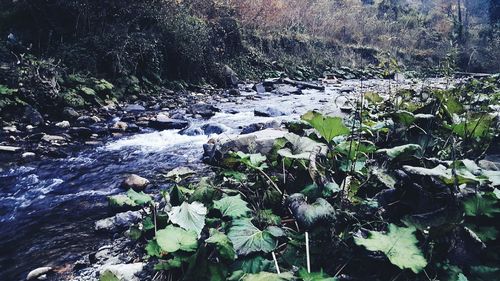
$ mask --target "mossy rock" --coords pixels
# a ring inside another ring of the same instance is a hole
[[[84,98],[76,93],[74,90],[69,90],[69,91],[62,94],[62,99],[65,106],[67,106],[75,108],[80,108],[84,107],[86,103]]]
[[[82,86],[78,88],[79,93],[89,96],[94,96],[96,95],[96,91],[91,88],[84,86]]]
[[[70,84],[71,85],[76,85],[85,84],[87,79],[84,77],[78,74],[69,74],[66,79],[66,83]]]
[[[109,93],[114,89],[114,85],[104,79],[101,79],[94,82],[94,90],[99,93]]]

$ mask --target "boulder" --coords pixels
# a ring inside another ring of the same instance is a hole
[[[65,129],[70,127],[70,125],[69,121],[63,121],[56,123],[55,126],[62,129]]]
[[[237,89],[230,89],[225,92],[229,95],[234,96],[240,96],[241,94],[239,90]]]
[[[131,225],[138,222],[142,219],[142,215],[140,211],[129,211],[125,212],[119,213],[112,217],[107,218],[96,221],[94,226],[95,230],[99,231],[114,232],[123,230],[127,228]]]
[[[227,65],[224,65],[223,70],[224,78],[226,83],[226,87],[229,88],[237,87],[239,82],[239,79],[237,73]]]
[[[68,132],[73,138],[86,139],[91,137],[93,133],[91,129],[90,128],[82,127],[73,127],[69,129]]]
[[[277,129],[280,127],[280,123],[275,120],[271,120],[273,121],[262,123],[254,123],[246,126],[242,128],[241,134],[247,134],[262,130],[271,128],[276,129]]]
[[[36,154],[33,152],[24,152],[21,157],[22,157],[23,161],[24,160],[30,161],[35,159],[36,158]]]
[[[204,133],[203,129],[199,127],[194,127],[194,126],[185,129],[181,131],[180,132],[181,135],[194,136],[201,135],[205,134]]]
[[[43,125],[44,121],[44,120],[42,116],[36,109],[31,106],[26,106],[25,109],[24,114],[24,118],[30,125],[37,126]]]
[[[53,271],[53,268],[51,267],[39,267],[29,272],[26,278],[26,280],[34,280],[38,279],[43,275],[49,273]]]
[[[2,128],[2,130],[6,133],[15,133],[19,132],[16,126],[14,125],[10,126],[7,126]]]
[[[82,116],[78,117],[77,120],[76,120],[78,124],[85,125],[93,124],[97,123],[101,121],[99,117],[95,116]]]
[[[274,117],[287,115],[285,113],[278,109],[274,107],[263,107],[261,108],[257,108],[254,110],[254,114],[255,116],[268,117]]]
[[[63,136],[49,135],[45,135],[40,139],[43,141],[52,143],[53,142],[61,142],[66,140]]]
[[[123,132],[127,131],[128,127],[128,124],[126,122],[120,121],[116,121],[111,128],[111,131],[114,132]]]
[[[101,267],[100,272],[101,277],[106,274],[110,274],[116,278],[121,281],[138,281],[140,280],[138,276],[143,270],[144,266],[144,263],[135,263],[131,264],[122,264],[104,265]]]
[[[257,93],[261,94],[266,92],[266,89],[262,83],[257,83],[259,84],[255,84],[254,89]]]
[[[284,137],[287,132],[283,130],[269,129],[243,135],[235,136],[222,136],[208,144],[204,145],[204,161],[208,163],[215,164],[222,160],[226,156],[228,152],[234,151],[232,152],[241,151],[247,153],[256,153],[267,154],[272,150],[275,140],[278,138]]]
[[[220,112],[220,109],[210,104],[198,103],[199,104],[192,105],[189,110],[189,114],[190,113],[194,115],[199,115],[203,117],[204,118],[209,118],[215,115],[216,112]]]
[[[136,104],[129,104],[124,107],[123,110],[127,112],[142,112],[146,110],[144,106]]]
[[[205,135],[217,134],[221,134],[229,130],[229,127],[226,126],[222,124],[212,123],[208,123],[210,124],[206,124],[201,127]]]
[[[144,190],[150,182],[150,181],[145,178],[142,177],[135,174],[132,174],[125,178],[121,185],[123,188],[128,189],[132,188],[132,189],[140,191],[140,190]]]
[[[70,107],[65,107],[63,110],[63,116],[71,120],[77,119],[80,115],[77,111]]]
[[[176,119],[172,119],[164,116],[160,117],[161,115],[154,119],[149,121],[148,126],[155,129],[159,130],[178,129],[183,129],[189,126],[189,122],[185,120]]]

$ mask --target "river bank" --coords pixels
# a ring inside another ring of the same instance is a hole
[[[122,180],[129,174],[137,174],[146,178],[151,182],[146,189],[146,193],[155,193],[159,190],[169,190],[175,182],[164,176],[177,167],[188,167],[199,174],[210,174],[210,168],[201,162],[205,144],[214,142],[209,139],[224,137],[235,138],[240,134],[268,129],[286,132],[284,128],[288,122],[299,120],[301,115],[312,110],[335,116],[342,116],[355,110],[355,102],[360,93],[374,92],[388,93],[406,89],[444,89],[451,86],[447,79],[435,79],[421,80],[400,80],[346,80],[336,84],[326,85],[325,90],[307,89],[275,82],[243,86],[238,90],[203,93],[188,92],[178,96],[170,95],[134,104],[117,105],[115,109],[104,108],[91,112],[81,112],[75,119],[56,122],[44,122],[43,128],[33,128],[33,131],[7,129],[2,144],[21,147],[21,151],[5,152],[15,160],[2,169],[0,176],[6,184],[2,189],[2,224],[4,243],[2,257],[2,268],[10,268],[2,274],[9,280],[23,279],[30,270],[40,266],[56,267],[58,273],[48,276],[54,280],[96,280],[105,265],[139,262],[143,254],[136,244],[120,238],[111,243],[110,238],[122,237],[125,229],[113,229],[109,232],[95,231],[95,221],[114,214],[116,210],[107,209],[107,196],[121,193]],[[35,157],[15,158],[35,151]],[[63,128],[59,124],[64,121],[69,121],[70,127]],[[115,259],[130,251],[137,253]],[[183,108],[178,106],[179,101],[189,106]],[[90,257],[75,263],[82,256]],[[24,127],[15,123],[16,129]],[[27,254],[36,259],[26,259]],[[162,109],[160,103],[168,105]]]

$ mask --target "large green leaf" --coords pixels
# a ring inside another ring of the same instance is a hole
[[[304,281],[335,281],[339,279],[333,277],[329,277],[328,275],[321,271],[319,272],[313,272],[309,273],[306,269],[302,268],[299,271],[299,277]]]
[[[215,229],[210,229],[210,237],[204,241],[207,243],[212,244],[213,244],[219,253],[221,257],[227,260],[233,261],[235,259],[236,255],[233,245],[229,238],[224,234]]]
[[[156,241],[156,240],[152,239],[154,240],[149,240],[145,248],[147,255],[150,256],[161,257],[162,255],[162,250],[161,248]]]
[[[323,219],[327,218],[331,218],[335,215],[335,211],[333,207],[329,202],[322,198],[318,198],[314,203],[306,206],[304,213],[304,221],[305,221],[307,225],[312,225],[317,222]]]
[[[202,203],[196,202],[189,203],[183,202],[180,206],[172,207],[172,208],[168,215],[170,219],[173,223],[178,225],[187,230],[192,230],[196,232],[199,237],[205,223],[205,218],[207,213],[207,209]]]
[[[127,193],[127,195],[135,204],[139,205],[143,205],[145,204],[153,201],[151,196],[141,191],[142,192],[137,192],[132,189],[129,189]]]
[[[267,272],[259,272],[261,273],[253,274],[248,274],[244,276],[241,280],[244,281],[284,281],[293,280],[293,275],[289,273],[285,273],[279,274]]]
[[[473,137],[478,138],[483,136],[488,133],[491,127],[492,117],[485,115],[469,120],[466,120],[452,126],[452,132],[463,138],[469,137]]]
[[[220,210],[223,216],[227,216],[233,218],[237,218],[247,216],[251,210],[247,207],[247,202],[241,199],[241,197],[239,194],[234,196],[228,196],[224,197],[220,200],[214,201],[214,208]]]
[[[417,230],[413,227],[399,227],[390,223],[388,232],[384,233],[375,231],[370,231],[369,238],[355,237],[355,243],[362,246],[371,251],[380,251],[384,253],[392,263],[402,269],[410,269],[416,274],[426,267],[427,262],[421,250],[417,247],[418,241],[414,233]]]
[[[339,152],[346,156],[351,160],[353,160],[357,158],[362,157],[366,158],[368,153],[371,153],[376,151],[376,146],[372,143],[368,141],[364,141],[360,142],[356,141],[344,141],[340,143],[335,147],[335,151]]]
[[[263,155],[259,153],[253,154],[247,154],[243,152],[239,151],[237,153],[233,154],[233,155],[237,156],[239,161],[245,165],[250,168],[257,169],[263,169],[267,168],[267,166],[265,162],[267,158]]]
[[[416,144],[405,144],[407,145],[398,146],[391,148],[384,149],[380,149],[376,152],[379,153],[384,153],[391,159],[402,159],[407,158],[416,154],[422,151],[422,149],[420,145]]]
[[[229,239],[231,240],[238,255],[246,255],[255,252],[265,252],[267,253],[273,251],[276,246],[277,242],[271,233],[265,230],[261,230],[253,225],[250,219],[239,219],[233,221],[232,225],[229,230],[228,235]]]
[[[367,92],[365,93],[364,94],[364,98],[372,103],[379,103],[383,101],[383,98],[378,94],[374,92]]]
[[[195,251],[197,247],[197,235],[195,231],[189,230],[185,230],[181,228],[170,225],[164,229],[157,231],[156,235],[156,239],[157,243],[161,248],[165,252],[171,253],[175,252],[179,250],[190,252]]]
[[[109,196],[108,198],[110,206],[115,207],[123,207],[127,206],[130,207],[134,207],[138,205],[128,196],[124,194],[121,194],[117,195]]]
[[[346,135],[350,133],[350,130],[343,123],[342,118],[336,117],[325,116],[315,111],[311,111],[301,116],[301,119],[307,122],[312,125],[327,142],[332,142],[333,138],[337,136]]]
[[[307,137],[301,137],[298,135],[291,133],[284,135],[284,138],[290,143],[290,147],[286,147],[279,150],[277,153],[283,157],[287,158],[296,159],[301,159],[308,160],[312,152],[319,148],[319,152],[326,153],[327,148],[326,145],[317,142]]]
[[[103,272],[100,277],[100,281],[120,281],[120,280],[115,274],[108,270],[107,270]]]
[[[271,268],[275,268],[272,266],[274,266],[273,262],[262,257],[263,256],[256,256],[243,259],[238,259],[238,260],[235,264],[235,268],[242,270],[245,273],[257,273],[263,271],[272,271]]]
[[[498,206],[498,201],[497,199],[484,196],[484,197],[478,194],[463,201],[465,213],[468,216],[479,216],[483,215],[489,217],[493,217],[497,214],[500,214],[500,209]]]
[[[395,122],[400,123],[401,123],[406,126],[408,126],[412,124],[416,119],[415,115],[412,113],[407,111],[401,110],[398,111],[392,114],[392,116]]]

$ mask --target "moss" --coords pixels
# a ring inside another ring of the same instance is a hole
[[[83,108],[86,104],[85,100],[79,95],[78,95],[74,89],[72,89],[62,94],[63,105],[67,106],[75,108]]]
[[[94,96],[96,95],[96,91],[94,91],[94,90],[90,88],[85,86],[80,86],[82,87],[78,87],[78,89],[79,93],[89,96]]]
[[[101,93],[108,93],[112,91],[114,87],[114,85],[104,79],[101,79],[96,81],[94,86],[94,90]]]

